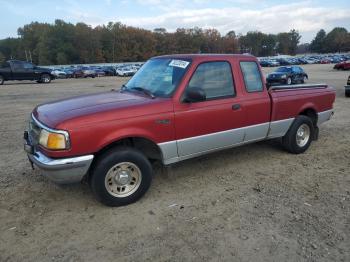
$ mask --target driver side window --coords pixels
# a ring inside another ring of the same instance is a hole
[[[207,62],[201,64],[198,66],[189,83],[187,88],[202,88],[206,95],[206,100],[210,100],[215,99],[226,97],[233,96],[235,95],[234,84],[233,80],[231,67],[228,62]]]

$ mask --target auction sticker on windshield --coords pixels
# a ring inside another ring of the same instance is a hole
[[[172,60],[169,64],[169,66],[182,68],[184,69],[188,66],[190,62],[181,60]]]

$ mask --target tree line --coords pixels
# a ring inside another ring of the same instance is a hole
[[[18,29],[18,38],[7,38],[0,41],[0,62],[9,59],[31,60],[37,64],[44,65],[90,63],[100,63],[144,61],[153,56],[166,54],[187,53],[250,53],[257,56],[269,56],[279,54],[287,54],[294,55],[298,52],[300,37],[299,31],[293,30],[276,34],[267,34],[257,31],[249,32],[244,35],[230,31],[225,36],[215,29],[202,29],[197,27],[188,29],[179,28],[174,32],[168,32],[163,28],[157,28],[152,31],[125,25],[119,22],[95,27],[82,23],[72,24],[57,19],[53,24],[33,22]],[[310,45],[305,48],[318,52],[349,51],[350,45],[349,34],[345,28],[336,28],[326,35],[325,30],[320,31]]]

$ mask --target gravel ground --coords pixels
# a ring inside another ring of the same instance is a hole
[[[179,163],[169,168],[156,166],[154,181],[149,191],[139,202],[125,207],[113,208],[106,207],[96,202],[86,184],[58,186],[41,176],[38,170],[31,170],[23,150],[22,137],[30,112],[37,104],[69,96],[119,88],[126,79],[110,77],[91,79],[55,80],[52,84],[44,85],[28,82],[9,82],[0,88],[0,261],[311,261],[350,261],[350,160],[350,100],[344,97],[344,85],[350,72],[333,71],[331,65],[308,65],[304,66],[310,77],[309,82],[326,82],[337,89],[334,118],[321,126],[319,140],[313,143],[309,150],[301,155],[293,155],[283,151],[278,140],[267,141],[228,150]]]

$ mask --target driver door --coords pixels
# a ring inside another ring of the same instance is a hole
[[[205,101],[188,103],[184,102],[180,103],[175,109],[175,123],[178,152],[179,157],[183,157],[200,154],[209,151],[234,145],[243,142],[244,136],[244,130],[241,128],[244,124],[244,113],[240,98],[236,97],[232,70],[231,65],[228,61],[216,61],[202,63],[198,65],[189,82],[186,88],[200,88],[205,92],[206,96]]]

